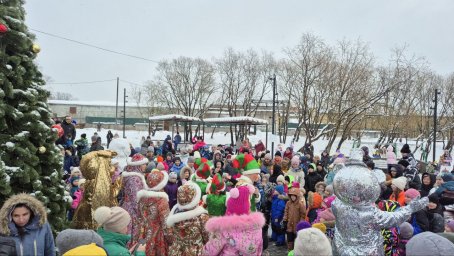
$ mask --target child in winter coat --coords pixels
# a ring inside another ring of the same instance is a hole
[[[180,158],[181,157],[175,157],[173,161],[173,165],[172,166],[169,170],[169,172],[175,172],[178,176],[180,173],[180,172],[185,165],[182,162]]]
[[[79,182],[80,178],[79,177],[75,177],[71,179],[71,183],[70,196],[73,197],[75,192],[79,189]]]
[[[177,202],[177,192],[179,185],[178,187],[177,179],[177,175],[175,172],[171,172],[168,176],[168,181],[165,187],[164,188],[164,192],[168,195],[168,199],[169,209],[171,209]]]
[[[315,186],[318,182],[323,181],[324,181],[324,177],[321,177],[317,171],[316,172],[316,167],[313,163],[308,166],[308,173],[306,177],[305,178],[305,184],[304,188],[309,192],[310,191],[315,192]]]
[[[413,236],[413,232],[414,232],[413,228],[411,224],[407,222],[403,222],[399,227],[400,231],[399,238],[398,250],[399,254],[397,255],[406,255],[406,245],[408,242]]]
[[[321,195],[323,196],[325,193],[326,183],[322,182],[324,181],[319,181],[315,186],[315,192],[316,192]]]
[[[76,192],[75,190],[73,197],[72,195],[73,200],[71,204],[71,207],[68,212],[68,220],[71,221],[73,221],[72,220],[74,213],[78,207],[83,197],[83,195],[85,179],[79,179],[79,188]]]
[[[208,214],[211,216],[222,216],[225,214],[227,197],[226,193],[224,192],[225,188],[225,184],[222,179],[220,174],[215,174],[213,178],[209,184],[208,183],[207,190],[208,194],[202,197],[204,202],[207,206]]]
[[[396,201],[400,204],[401,207],[405,206],[405,195],[404,190],[407,183],[407,179],[403,176],[399,177],[392,180],[392,185],[391,185],[393,192],[389,198],[389,200]]]
[[[262,228],[265,223],[265,219],[262,213],[250,211],[250,198],[255,189],[249,184],[244,186],[240,186],[231,190],[231,196],[227,202],[227,208],[226,215],[222,217],[215,217],[210,219],[206,224],[206,229],[210,234],[210,238],[204,247],[202,255],[208,256],[215,255],[225,256],[238,255],[258,256],[262,254]]]
[[[287,239],[287,246],[289,251],[293,250],[293,246],[296,235],[296,226],[298,223],[306,218],[306,207],[299,199],[301,194],[298,188],[291,188],[288,194],[290,200],[286,204],[283,220],[284,222],[284,227],[286,227]]]
[[[166,155],[165,161],[163,161],[167,164],[168,168],[167,170],[169,170],[173,167],[174,163],[172,158],[173,156],[171,152],[168,152]]]
[[[395,152],[394,154],[394,149],[392,145],[390,145],[387,147],[387,151],[386,156],[387,160],[388,170],[390,170],[391,166],[397,164],[397,158]]]
[[[180,186],[185,184],[188,180],[189,181],[192,174],[192,170],[191,167],[187,166],[184,166],[181,170],[179,175],[179,179],[180,178],[178,182]]]
[[[83,178],[80,170],[79,167],[71,167],[70,174],[67,180],[66,181],[67,185],[66,186],[67,191],[70,192],[72,187],[72,180],[77,179]]]
[[[292,176],[294,181],[298,182],[300,185],[300,187],[304,187],[305,185],[305,174],[303,170],[300,166],[301,161],[298,155],[295,155],[291,160],[291,167],[287,173],[287,176]]]
[[[281,168],[282,172],[286,175],[290,168],[290,159],[286,158],[284,158],[281,163]]]
[[[331,207],[333,200],[334,202],[335,196],[332,196],[325,198],[322,203],[322,208],[325,210],[318,210],[317,213],[317,219],[313,222],[318,223],[324,224],[326,227],[326,233],[327,237],[333,240],[334,236],[335,220],[336,220],[331,208]]]
[[[166,229],[165,220],[169,214],[169,197],[163,190],[169,179],[167,172],[154,169],[147,175],[146,180],[148,189],[144,189],[137,192],[138,208],[138,214],[140,234],[139,238],[146,240],[146,246],[145,251],[146,255],[168,255],[169,251],[168,252],[170,238],[166,237]],[[174,184],[176,185],[176,173],[173,173]]]
[[[287,194],[288,192],[288,182],[286,182],[286,179],[288,176],[279,175],[277,179],[276,178],[277,184],[278,185],[282,185],[284,188],[284,193]]]
[[[71,209],[76,210],[79,204],[83,197],[84,188],[84,184],[86,180],[84,179],[79,179],[79,188],[78,190],[74,192],[74,196],[72,196],[73,200],[71,204]]]
[[[384,241],[383,246],[384,244],[384,248],[385,254],[387,256],[396,256],[400,255],[399,252],[399,235],[400,231],[398,226],[394,227],[393,227],[386,229],[382,229],[381,233],[383,237]],[[383,211],[392,212],[394,212],[400,208],[400,206],[397,202],[389,200],[383,200],[378,203],[378,208]]]
[[[335,197],[336,196],[332,196],[325,198],[322,202],[322,206],[321,208],[317,210],[317,217],[314,223],[317,223],[327,221],[334,221],[335,219],[335,217],[331,209],[332,202],[334,201]]]
[[[168,217],[166,220],[168,234],[173,240],[169,249],[169,254],[173,255],[196,256],[201,254],[204,246],[208,241],[208,233],[205,229],[205,225],[209,218],[208,213],[205,209],[199,206],[199,203],[201,199],[201,191],[199,186],[192,182],[187,182],[186,184],[178,188],[177,197],[177,204],[172,208]]]
[[[312,224],[315,220],[317,217],[317,210],[321,208],[323,199],[321,195],[316,192],[309,192],[308,195],[308,208],[306,220],[310,222]]]
[[[275,246],[283,246],[285,243],[285,229],[283,221],[285,210],[286,204],[285,200],[284,187],[281,185],[277,185],[274,192],[271,209],[272,236],[271,239],[272,241],[276,241]]]
[[[433,232],[437,232],[432,230],[431,229],[431,221],[433,218],[434,214],[430,213],[426,206],[426,208],[413,213],[408,221],[408,222],[412,224],[414,230],[414,234],[412,235],[416,235],[422,232],[430,231]],[[420,198],[420,192],[412,188],[405,191],[405,201],[406,205],[410,204],[411,201],[416,199],[416,200]],[[431,201],[430,198],[429,201]]]

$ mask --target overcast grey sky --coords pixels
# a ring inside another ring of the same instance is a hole
[[[277,57],[282,56],[282,48],[296,45],[302,33],[311,32],[332,44],[344,38],[354,40],[359,38],[370,44],[370,48],[380,61],[387,61],[390,56],[390,49],[407,43],[409,52],[427,58],[433,70],[444,75],[454,71],[454,0],[392,0],[376,1],[354,0],[307,1],[297,0],[278,1],[264,0],[134,0],[127,1],[109,0],[28,0],[25,6],[27,12],[26,23],[31,28],[137,56],[155,60],[169,59],[184,56],[208,58],[220,56],[227,46],[239,50],[253,49],[273,51]],[[54,82],[75,82],[114,79],[118,76],[124,80],[141,83],[153,77],[156,63],[131,58],[101,51],[41,34],[35,33],[42,49],[37,60],[44,74],[51,77]],[[50,85],[55,91],[69,91],[80,100],[92,100],[115,101],[115,81],[88,85]],[[121,89],[128,84],[121,82]]]

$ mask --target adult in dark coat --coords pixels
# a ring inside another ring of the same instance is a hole
[[[435,175],[426,172],[422,174],[422,180],[421,189],[419,190],[422,198],[423,197],[428,196],[430,191],[433,187],[436,181],[436,179]]]
[[[281,166],[278,165],[274,165],[273,168],[273,170],[271,175],[269,179],[269,182],[277,184],[277,177],[280,175],[284,175],[281,169]]]
[[[111,131],[109,130],[106,137],[107,139],[107,147],[108,149],[111,141],[112,141],[113,137],[113,135]]]
[[[315,185],[320,181],[324,181],[324,177],[321,177],[319,173],[316,171],[316,167],[315,164],[311,163],[308,168],[308,173],[306,177],[305,178],[305,183],[304,187],[308,194],[309,191],[315,192]]]
[[[64,143],[66,143],[66,138],[69,136],[67,135],[71,135],[71,141],[73,142],[76,137],[76,129],[73,123],[72,124],[72,120],[71,116],[66,116],[65,119],[60,125],[62,128],[64,132],[63,137]]]

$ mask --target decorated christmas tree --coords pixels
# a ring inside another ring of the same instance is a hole
[[[57,137],[50,127],[52,122],[47,100],[49,93],[44,87],[44,81],[34,61],[40,51],[40,47],[34,43],[34,35],[30,33],[24,22],[25,13],[23,0],[0,0],[0,206],[10,196],[21,192],[30,193],[43,202],[48,209],[48,220],[55,230],[59,230],[63,227],[66,209],[66,204],[64,200],[64,184],[62,180],[62,157],[54,143]]]

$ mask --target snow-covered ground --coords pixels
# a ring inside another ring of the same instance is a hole
[[[206,133],[205,138],[206,143],[211,144],[230,144],[230,133],[226,134],[223,132],[219,132],[213,134],[213,139],[210,138],[211,133]],[[130,143],[135,147],[139,147],[142,136],[146,137],[149,133],[146,131],[125,130],[126,136]],[[314,149],[316,154],[321,154],[328,143],[328,140],[319,139],[313,143]],[[253,146],[261,139],[265,144],[266,132],[257,131],[257,135],[248,136]],[[362,138],[361,146],[368,146],[371,154],[373,153],[373,148],[377,140],[376,138]],[[354,142],[353,140],[347,140],[342,145],[340,151],[345,154],[349,155]],[[86,133],[88,140],[96,132],[96,128],[77,129],[77,138],[79,138],[81,133]],[[274,148],[276,150],[279,143],[279,136],[269,133],[268,138],[268,148],[271,149],[271,142],[275,141]],[[157,131],[152,140],[164,140],[167,135],[172,135],[171,131]],[[438,160],[443,151],[443,142],[437,142],[436,160]],[[104,144],[106,141],[106,136],[109,129],[102,129],[98,134],[100,135]],[[298,149],[302,147],[305,141],[302,136],[299,141],[294,143],[294,148]],[[409,140],[408,143],[413,151],[417,142],[414,140]],[[415,158],[419,160],[420,159],[421,151],[419,150],[415,152]],[[339,140],[336,140],[330,154],[333,154]],[[111,130],[113,134],[118,133],[121,137],[123,133],[119,130]],[[290,143],[293,137],[288,137],[287,143],[284,147],[290,146]],[[400,150],[404,143],[397,143],[398,152]],[[432,153],[431,151],[427,160],[432,160]],[[400,158],[399,154],[397,158]]]

